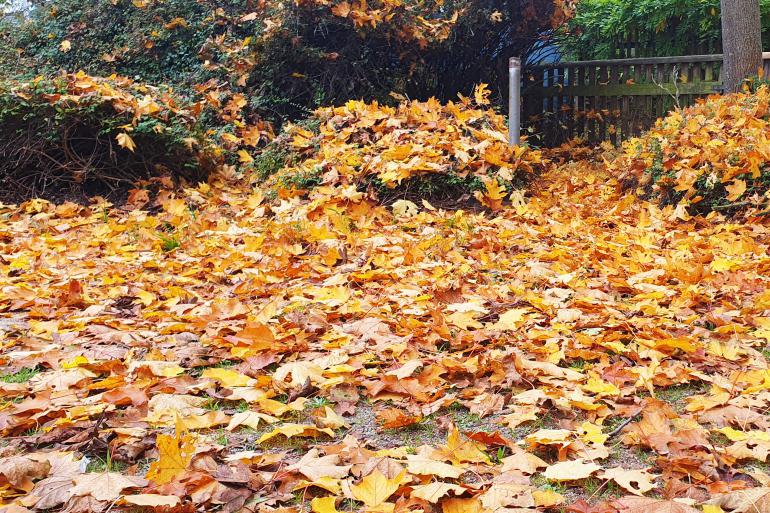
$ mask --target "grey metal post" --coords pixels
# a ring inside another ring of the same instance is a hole
[[[521,75],[521,62],[520,58],[514,57],[509,58],[509,143],[512,145],[518,145],[520,142],[520,119],[521,107],[520,103]]]

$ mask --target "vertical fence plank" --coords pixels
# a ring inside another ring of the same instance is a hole
[[[601,141],[604,141],[608,139],[609,120],[610,115],[609,112],[610,97],[605,95],[600,95],[601,109],[601,122],[600,133]],[[609,81],[610,66],[602,66],[600,69],[600,84],[607,85]]]
[[[630,110],[629,105],[631,96],[625,95],[620,98],[619,108],[621,113],[621,117],[618,121],[619,130],[617,140],[618,144],[628,137],[628,134],[630,126]],[[623,66],[619,81],[620,86],[632,79],[631,66],[627,64]]]
[[[566,127],[567,136],[566,137],[568,140],[574,138],[574,122],[572,114],[574,110],[574,97],[571,95],[565,95],[564,100],[564,106],[565,108],[561,114],[562,121]],[[564,82],[565,87],[569,87],[575,84],[575,78],[574,76],[575,68],[568,65],[564,67],[565,78],[563,84]]]
[[[596,116],[595,112],[598,106],[597,103],[598,98],[595,96],[587,96],[585,101],[589,104],[586,107],[586,122],[588,126],[588,140],[595,141],[599,130],[597,129]],[[596,80],[598,69],[595,65],[588,65],[588,86],[595,86],[598,81]]]
[[[582,138],[587,138],[587,127],[585,123],[585,115],[586,105],[585,96],[582,95],[576,98],[577,111],[574,114],[576,117],[575,121],[579,131],[579,136]],[[586,83],[586,67],[582,65],[578,67],[578,73],[577,77],[579,85],[584,86]]]
[[[609,140],[616,144],[618,143],[619,130],[621,122],[620,116],[616,116],[616,112],[620,110],[620,96],[613,95],[609,100],[608,104],[609,114],[608,140]],[[618,85],[620,80],[621,72],[620,73],[621,67],[618,65],[612,65],[609,70],[609,83],[613,85]]]

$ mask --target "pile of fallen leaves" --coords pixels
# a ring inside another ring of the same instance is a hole
[[[656,196],[665,204],[677,205],[682,216],[697,212],[704,213],[713,210],[734,210],[740,207],[756,213],[766,211],[770,206],[770,170],[770,122],[768,115],[770,92],[766,86],[760,86],[754,94],[748,92],[707,98],[688,108],[673,111],[642,136],[625,142],[622,156],[609,165],[623,180],[640,189],[641,193]]]
[[[318,126],[317,130],[310,130],[305,126],[295,125],[289,128],[288,135],[295,162],[281,171],[273,180],[285,189],[303,189],[300,179],[306,183],[313,177],[312,185],[369,186],[381,195],[389,190],[405,184],[398,192],[406,197],[410,184],[418,197],[426,190],[413,184],[432,180],[436,187],[458,185],[461,193],[476,190],[484,191],[480,196],[490,206],[498,209],[507,190],[526,182],[537,172],[541,172],[547,165],[540,151],[524,145],[512,147],[507,143],[507,128],[503,117],[488,108],[488,90],[482,85],[477,87],[473,98],[461,96],[458,102],[450,102],[444,105],[433,99],[426,101],[404,101],[396,108],[358,101],[350,101],[343,106],[320,109],[315,116]]]
[[[680,221],[656,205],[627,193],[601,168],[581,160],[546,172],[527,198],[514,191],[511,205],[492,214],[441,210],[424,203],[404,210],[375,205],[352,185],[318,186],[311,195],[289,195],[272,201],[227,170],[209,183],[179,192],[164,191],[139,210],[112,209],[106,203],[54,205],[41,200],[0,208],[0,501],[8,512],[207,511],[280,513],[356,511],[452,513],[566,511],[574,513],[765,513],[769,499],[770,317],[770,229],[762,224],[726,224],[721,216]],[[498,138],[478,136],[477,149],[452,147],[464,134],[417,153],[471,154],[468,163],[500,171],[483,157]],[[351,176],[335,145],[356,143],[329,138],[329,151],[340,177]],[[393,140],[410,125],[393,115]],[[462,131],[488,133],[466,120]],[[371,126],[384,128],[390,120],[370,119]],[[421,127],[429,115],[418,110]]]

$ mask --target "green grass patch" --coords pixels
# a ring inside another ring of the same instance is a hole
[[[31,378],[40,373],[41,371],[38,367],[30,368],[25,367],[15,373],[8,373],[0,375],[0,381],[7,383],[24,383],[28,382]]]

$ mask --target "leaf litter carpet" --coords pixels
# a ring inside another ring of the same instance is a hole
[[[0,512],[211,511],[315,512],[356,511],[529,512],[769,512],[770,382],[768,343],[770,339],[769,236],[766,224],[732,223],[720,216],[687,218],[624,193],[614,178],[582,161],[551,170],[499,212],[442,211],[427,204],[396,211],[370,203],[353,188],[317,188],[307,196],[268,201],[261,191],[224,179],[176,194],[162,193],[153,210],[120,211],[103,204],[57,206],[38,200],[0,211]]]

